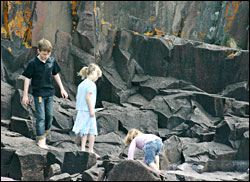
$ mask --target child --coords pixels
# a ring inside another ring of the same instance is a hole
[[[130,144],[128,152],[128,159],[132,159],[133,161],[135,149],[136,147],[142,150],[144,150],[143,151],[145,155],[145,161],[147,165],[153,169],[158,172],[160,172],[159,165],[159,152],[163,144],[161,138],[153,134],[145,134],[134,128],[130,130],[129,131],[125,139],[125,145],[129,145]]]
[[[28,62],[27,68],[24,71],[22,75],[26,77],[24,83],[24,93],[22,103],[26,106],[29,104],[28,91],[31,79],[32,90],[32,94],[34,98],[35,105],[36,111],[35,113],[36,121],[37,144],[40,148],[47,149],[49,148],[46,144],[46,135],[50,130],[53,119],[53,98],[55,91],[52,76],[52,74],[60,88],[62,97],[67,99],[68,95],[63,86],[60,78],[59,73],[61,70],[55,59],[52,57],[50,57],[52,49],[52,46],[49,40],[41,39],[38,43],[38,50],[37,48],[38,55],[34,58]]]
[[[77,115],[75,123],[73,127],[72,131],[77,134],[80,133],[81,138],[82,136],[81,143],[81,150],[85,152],[85,148],[87,137],[88,134],[89,136],[89,147],[88,151],[94,153],[98,159],[100,156],[95,153],[93,149],[94,145],[95,137],[97,134],[97,127],[95,114],[94,110],[96,102],[97,92],[97,90],[95,82],[96,82],[98,78],[102,76],[102,72],[99,67],[98,65],[92,63],[87,67],[83,67],[77,75],[81,76],[83,81],[78,85],[76,100],[76,105]]]

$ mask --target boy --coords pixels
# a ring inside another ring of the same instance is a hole
[[[53,96],[55,92],[52,75],[55,79],[60,89],[62,97],[67,99],[68,95],[63,86],[60,78],[59,73],[61,70],[55,59],[52,57],[50,57],[52,49],[52,46],[49,40],[41,39],[38,43],[38,48],[37,50],[38,54],[36,57],[29,61],[27,68],[24,71],[22,75],[26,77],[24,83],[24,93],[22,102],[26,107],[29,103],[28,94],[29,85],[31,79],[32,90],[32,94],[34,98],[35,105],[36,111],[35,113],[36,121],[37,145],[41,148],[48,149],[48,147],[46,144],[46,135],[50,130],[52,124],[53,118]]]

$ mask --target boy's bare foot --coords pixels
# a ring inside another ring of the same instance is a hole
[[[46,145],[42,144],[39,144],[41,145],[37,144],[37,146],[43,149],[49,149],[47,145],[45,144]]]
[[[46,138],[38,140],[37,144],[38,146],[39,147],[43,149],[49,149],[47,145],[46,144]]]

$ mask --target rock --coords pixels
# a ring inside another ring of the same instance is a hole
[[[108,177],[108,181],[112,181],[116,180],[121,181],[159,181],[161,180],[160,176],[145,164],[140,161],[135,160],[126,160],[122,161],[113,167],[113,168],[110,172]]]
[[[1,116],[1,120],[4,119],[10,119],[11,115],[12,115],[11,106],[11,99],[14,93],[14,90],[12,86],[1,80],[1,114],[2,112]]]
[[[82,174],[82,180],[85,181],[103,181],[105,177],[105,168],[103,167],[98,167],[97,162],[97,164],[89,169],[85,170]],[[102,161],[101,164],[100,162],[99,162],[101,166]]]
[[[64,160],[63,162],[62,171],[63,173],[66,172],[70,174],[78,173],[82,173],[83,171],[88,169],[92,167],[96,163],[96,159],[95,154],[87,152],[75,151],[73,152],[65,152]]]
[[[234,116],[226,116],[224,120],[218,124],[216,130],[215,135],[213,140],[216,142],[225,144],[230,146],[234,148],[235,149],[239,149],[240,141],[244,135],[242,134],[245,133],[247,130],[248,132],[249,124],[248,119],[246,118],[241,118]],[[249,148],[247,145],[244,151],[246,151],[245,152],[249,150]]]
[[[35,109],[35,105],[34,100],[32,95],[28,94],[29,100],[29,104],[30,105],[26,106],[22,103],[23,94],[23,90],[17,89],[19,90],[16,90],[12,98],[11,102],[12,116],[13,116],[26,119],[33,120],[34,120],[35,116],[34,115]]]
[[[173,166],[174,165],[180,164],[183,163],[182,148],[182,142],[178,137],[174,136],[173,136],[168,139],[169,140],[164,141],[163,146],[160,152],[160,169],[163,170],[171,169]]]
[[[35,121],[33,120],[31,120],[20,118],[13,116],[11,118],[11,124],[10,122],[11,129],[12,131],[17,132],[21,134],[26,137],[34,139],[36,135],[35,125]]]
[[[1,181],[18,181],[13,179],[12,178],[2,177],[1,177]]]
[[[232,98],[235,98],[237,100],[249,102],[249,90],[247,90],[246,85],[247,85],[247,81],[242,81],[244,82],[234,83],[236,84],[227,85],[225,89],[223,89],[222,93],[221,91],[221,95]]]
[[[55,163],[56,164],[52,164],[50,167],[48,177],[49,178],[56,175],[61,174],[61,168],[59,164]]]
[[[55,175],[51,177],[50,177],[48,181],[69,181],[70,179],[70,174],[66,173],[62,173],[62,174]]]

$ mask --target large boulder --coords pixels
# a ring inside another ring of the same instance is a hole
[[[11,115],[12,115],[11,108],[11,100],[14,93],[13,87],[7,83],[1,80],[1,119],[10,119]]]
[[[88,169],[95,165],[96,161],[96,157],[94,153],[85,152],[79,151],[74,151],[70,152],[65,152],[64,160],[62,168],[62,171],[63,173],[66,172],[70,174],[78,173],[82,173],[83,171]]]
[[[114,166],[112,170],[110,172],[108,177],[108,181],[115,181],[113,180],[122,181],[161,181],[161,179],[160,175],[155,172],[145,164],[142,162],[138,160],[124,160]]]

